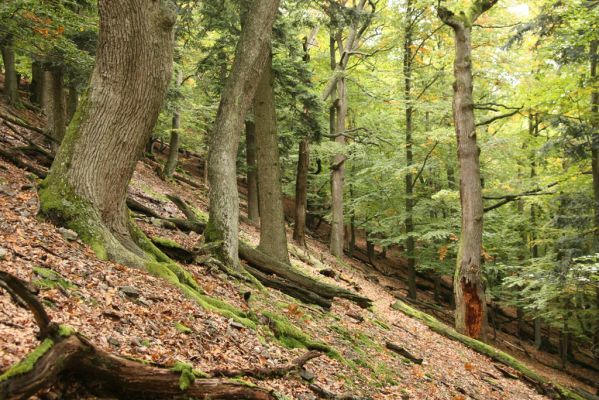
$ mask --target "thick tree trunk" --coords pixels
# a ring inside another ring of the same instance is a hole
[[[406,142],[405,146],[406,158],[406,166],[407,172],[405,176],[406,196],[405,200],[406,214],[405,223],[408,277],[408,297],[412,299],[417,299],[416,277],[415,264],[415,242],[413,234],[414,229],[413,214],[414,201],[413,196],[413,190],[414,184],[411,169],[413,165],[413,142],[412,138],[413,130],[413,110],[411,87],[412,89],[412,31],[414,24],[412,20],[413,16],[413,10],[411,0],[408,0],[406,8],[406,25],[404,35],[404,54],[403,63],[406,130],[405,135]]]
[[[332,163],[331,180],[331,222],[330,245],[330,251],[333,256],[340,257],[343,255],[344,236],[344,192],[345,158],[347,157],[343,154],[338,154],[333,157]],[[337,82],[337,91],[338,95],[336,109],[336,128],[334,141],[343,147],[346,142],[344,134],[345,130],[345,122],[347,111],[347,101],[345,80],[341,77]]]
[[[483,222],[483,206],[480,174],[479,151],[476,138],[472,92],[473,88],[472,69],[471,27],[475,20],[484,12],[493,6],[497,0],[475,0],[469,13],[457,16],[445,8],[439,6],[438,13],[441,20],[453,29],[455,42],[453,114],[457,140],[460,175],[459,185],[462,217],[458,256],[454,280],[454,292],[456,305],[455,316],[456,330],[473,338],[485,339],[487,327],[487,310],[484,285],[481,272],[481,261]]]
[[[0,46],[5,72],[5,76],[3,92],[7,100],[8,104],[13,105],[19,104],[18,86],[15,62],[15,57],[13,40],[11,36],[8,36],[1,41]]]
[[[44,75],[44,110],[47,117],[46,133],[54,139],[52,144],[56,151],[58,146],[62,141],[66,133],[66,109],[64,91],[64,71],[62,66],[47,66],[43,73]]]
[[[591,125],[595,128],[595,132],[592,138],[592,170],[593,184],[594,206],[594,242],[595,252],[599,253],[599,133],[597,132],[599,128],[599,90],[593,90],[591,94]],[[590,46],[590,63],[591,81],[594,82],[597,80],[597,57],[598,59],[597,49],[599,44],[599,40],[593,40]],[[599,286],[596,289],[596,321],[594,342],[595,352],[595,360],[599,364]]]
[[[308,184],[309,162],[309,142],[308,138],[304,138],[299,142],[298,159],[296,181],[295,204],[295,224],[293,234],[293,239],[301,246],[305,246],[306,215],[307,211],[307,196]]]
[[[164,167],[163,174],[165,178],[171,178],[173,175],[177,166],[180,143],[179,133],[180,127],[180,108],[177,104],[173,112],[171,127],[172,126],[169,143],[169,151],[167,160]],[[183,76],[182,70],[179,68],[176,73],[176,78],[175,83],[176,87],[176,91],[179,91],[182,82]]]
[[[254,121],[248,119],[245,123],[246,153],[247,175],[247,196],[248,218],[250,221],[258,226],[260,223],[260,216],[258,194],[257,167],[256,162],[256,130]]]
[[[73,118],[77,109],[79,102],[79,93],[77,89],[74,85],[68,86],[68,92],[66,100],[66,123],[68,127]]]
[[[255,95],[253,104],[255,119],[255,126],[258,185],[259,208],[261,219],[259,249],[278,261],[285,263],[289,263],[283,204],[283,200],[277,131],[272,68],[272,56],[269,55],[268,60],[263,72]]]
[[[41,106],[42,104],[43,80],[43,64],[39,61],[32,60],[32,79],[30,87],[30,91],[31,95],[30,98],[31,102]]]
[[[217,252],[218,257],[224,262],[235,268],[239,268],[238,251],[238,231],[239,205],[236,169],[236,160],[240,133],[242,129],[245,117],[255,93],[260,77],[269,56],[272,26],[278,10],[279,0],[252,1],[246,16],[246,20],[237,45],[235,57],[230,74],[223,89],[214,127],[210,137],[208,164],[208,176],[210,184],[210,210],[209,221],[205,234],[208,241],[217,241],[222,243]]]
[[[153,130],[171,75],[174,15],[166,3],[144,0],[101,0],[98,4],[100,19],[100,31],[97,55],[89,93],[78,111],[58,152],[48,176],[43,183],[40,191],[41,213],[54,222],[77,231],[82,239],[91,245],[98,255],[130,266],[143,267],[149,258],[143,248],[147,242],[130,220],[126,205],[127,188],[137,162]]]

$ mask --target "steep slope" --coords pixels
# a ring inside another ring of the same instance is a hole
[[[231,279],[219,271],[197,263],[185,265],[208,294],[255,316],[252,327],[245,326],[228,313],[230,306],[203,308],[163,280],[147,273],[97,259],[91,250],[68,232],[36,219],[39,206],[35,189],[38,181],[33,174],[17,167],[5,159],[0,160],[0,268],[34,284],[54,321],[71,325],[102,350],[168,366],[182,360],[203,371],[282,365],[304,353],[303,346],[321,348],[329,353],[309,362],[305,373],[292,375],[284,379],[248,380],[291,398],[304,399],[327,398],[323,391],[375,399],[546,399],[525,381],[513,378],[488,358],[431,330],[425,325],[390,307],[397,299],[372,276],[364,265],[354,260],[337,260],[330,257],[321,243],[309,239],[308,252],[294,248],[293,264],[304,272],[321,280],[354,290],[374,300],[372,310],[365,310],[346,300],[336,300],[328,313],[315,306],[305,305],[275,290],[260,290]],[[206,211],[205,190],[184,184],[164,182],[157,177],[150,161],[139,164],[130,188],[133,197],[162,215],[182,218],[180,211],[166,198],[166,194],[176,194],[200,210]],[[34,322],[28,313],[15,305],[6,292],[1,292],[0,335],[0,374],[36,347]],[[33,142],[41,143],[39,134],[3,119],[0,129],[0,149],[14,151]],[[150,218],[138,216],[139,225],[148,235],[168,238],[188,248],[196,246],[202,239],[198,234],[166,230],[154,224]],[[3,108],[0,113],[17,115],[29,125],[40,123],[32,113]],[[251,243],[257,241],[257,230],[251,226],[242,224],[242,237]],[[41,170],[38,153],[28,157],[18,152],[20,160]],[[392,342],[414,357],[412,361],[387,348],[387,342]],[[325,277],[318,273],[323,268],[333,269],[335,278]],[[61,387],[52,389],[54,397],[66,395]],[[568,384],[568,376],[557,376],[561,383]]]

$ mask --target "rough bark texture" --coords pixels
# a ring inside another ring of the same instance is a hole
[[[343,154],[338,154],[333,157],[332,163],[331,182],[331,219],[330,250],[331,254],[337,257],[343,256],[344,234],[344,190],[345,162],[346,156]],[[341,77],[337,82],[336,119],[336,128],[334,141],[343,147],[346,142],[344,134],[347,111],[347,100],[345,80]]]
[[[236,49],[235,57],[230,74],[223,89],[214,127],[210,139],[208,163],[208,169],[210,209],[209,222],[205,234],[208,241],[218,241],[222,243],[217,252],[222,261],[234,267],[239,267],[238,252],[238,235],[239,203],[236,174],[236,160],[240,134],[243,126],[245,116],[250,106],[256,90],[260,76],[263,70],[270,52],[270,42],[272,27],[278,10],[279,0],[265,0],[263,1],[252,1]]]
[[[148,255],[139,247],[146,242],[140,238],[130,221],[126,205],[126,192],[136,164],[154,127],[171,74],[174,13],[166,7],[168,3],[144,0],[126,1],[103,1],[98,2],[100,18],[100,31],[96,62],[88,95],[76,114],[40,192],[41,213],[55,223],[66,226],[76,231],[84,241],[89,242],[100,258],[109,258],[124,264],[138,267],[145,264]]]
[[[180,123],[180,112],[178,104],[173,112],[169,145],[169,150],[168,157],[163,170],[163,175],[168,178],[172,177],[177,166],[180,143],[179,135]],[[176,73],[176,81],[175,79],[176,90],[178,91],[183,78],[182,70],[179,68]]]
[[[256,134],[254,121],[246,120],[245,125],[246,149],[247,177],[247,196],[248,218],[253,224],[260,225],[260,215],[258,203],[258,188],[256,160]]]
[[[472,93],[473,88],[471,35],[472,25],[479,16],[494,5],[497,0],[477,0],[472,5],[468,13],[457,15],[442,7],[438,7],[438,15],[443,22],[452,28],[455,42],[453,115],[456,133],[460,174],[459,185],[462,217],[458,256],[454,282],[454,292],[456,305],[455,316],[456,330],[473,338],[485,339],[487,331],[487,311],[484,285],[481,272],[481,261],[483,222],[483,211],[482,190],[480,178],[479,148],[477,144]]]
[[[42,105],[43,76],[43,70],[42,63],[36,60],[32,60],[32,79],[30,87],[31,97],[30,95],[30,100],[34,103],[38,105]]]
[[[305,246],[306,244],[305,238],[306,224],[307,202],[308,177],[309,169],[309,142],[307,138],[303,138],[299,143],[297,171],[296,180],[295,203],[295,224],[293,234],[293,238],[298,245]]]
[[[54,139],[52,145],[56,151],[58,146],[62,141],[66,133],[66,107],[64,93],[64,72],[62,66],[47,66],[43,73],[44,75],[44,92],[43,96],[44,102],[44,111],[47,117],[46,133]]]
[[[414,231],[413,212],[414,203],[413,194],[413,190],[414,184],[411,169],[413,165],[413,143],[412,139],[413,129],[413,115],[414,111],[413,107],[411,90],[412,88],[412,30],[415,23],[412,21],[413,15],[412,1],[408,0],[406,8],[406,25],[404,35],[404,52],[403,65],[406,130],[405,134],[406,140],[406,164],[407,172],[405,178],[406,194],[405,205],[406,209],[405,228],[407,237],[406,242],[408,277],[408,294],[409,298],[416,299],[417,295],[415,267],[416,262],[415,257],[415,240],[411,233]]]
[[[19,103],[18,86],[15,63],[15,56],[12,36],[7,36],[0,42],[0,46],[5,72],[5,78],[3,91],[8,103],[12,105],[15,105]]]
[[[66,125],[70,124],[74,116],[78,106],[79,102],[79,93],[76,87],[72,86],[68,86],[68,92],[66,102]]]
[[[599,90],[593,90],[591,94],[591,125],[596,129],[592,139],[592,173],[593,181],[594,207],[594,241],[595,252],[599,252],[599,134],[597,131],[599,128]],[[597,71],[597,57],[598,59],[597,49],[599,44],[599,40],[593,40],[590,46],[590,63],[591,81],[596,89]],[[594,342],[595,352],[595,359],[599,364],[599,286],[596,289],[596,303],[597,313]]]
[[[255,119],[256,158],[258,178],[258,184],[259,210],[261,218],[259,249],[273,258],[284,263],[289,263],[283,204],[283,200],[276,119],[272,66],[272,56],[269,55],[268,60],[263,72],[255,95],[253,104]]]

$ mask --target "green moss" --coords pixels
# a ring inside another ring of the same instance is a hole
[[[332,357],[340,357],[340,355],[328,345],[322,342],[313,340],[311,337],[296,327],[284,317],[270,312],[264,312],[263,315],[269,319],[270,327],[279,342],[286,347],[291,348],[304,348],[321,351],[326,353]]]
[[[0,382],[5,381],[18,375],[24,374],[32,370],[37,361],[48,351],[49,351],[54,344],[54,341],[51,339],[45,339],[37,348],[30,353],[21,361],[10,368],[4,373],[0,377]]]
[[[372,321],[373,323],[373,324],[377,325],[385,330],[390,330],[390,327],[388,325],[381,321],[377,319],[376,319]]]
[[[32,280],[32,283],[40,288],[45,289],[49,289],[58,287],[58,286],[66,290],[72,288],[73,286],[72,284],[58,273],[50,269],[46,268],[38,267],[34,267],[33,270],[41,279],[36,279]]]
[[[519,362],[518,360],[504,352],[477,340],[461,334],[436,319],[432,316],[423,312],[417,310],[398,300],[392,307],[397,310],[413,318],[420,320],[432,330],[449,338],[460,342],[480,353],[487,356],[496,361],[500,362],[513,368],[534,381],[553,386],[568,399],[577,400],[584,400],[581,397],[559,385],[549,381]]]
[[[155,236],[151,239],[154,244],[157,244],[163,247],[168,248],[178,249],[183,248],[177,242],[167,238]]]
[[[175,325],[175,329],[180,332],[186,334],[192,333],[193,331],[193,330],[182,323],[180,322],[176,322]]]
[[[179,380],[179,386],[182,391],[187,390],[194,382],[196,378],[193,369],[192,365],[184,362],[177,361],[171,369],[174,372],[178,372],[181,374]]]
[[[60,324],[59,327],[58,332],[59,336],[64,337],[72,336],[73,335],[77,333],[76,329],[67,325]]]
[[[239,384],[250,387],[257,387],[256,385],[251,382],[241,378],[230,378],[226,380],[229,382]]]

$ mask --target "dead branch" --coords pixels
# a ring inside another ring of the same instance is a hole
[[[300,371],[307,362],[322,355],[324,353],[317,351],[308,351],[308,352],[292,361],[291,363],[284,365],[270,368],[260,367],[248,369],[230,370],[218,369],[210,371],[209,374],[214,377],[240,377],[238,376],[252,377],[258,379],[262,379],[281,378],[292,372]]]

